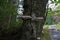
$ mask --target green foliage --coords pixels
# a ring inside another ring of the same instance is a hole
[[[55,11],[59,17],[60,15],[60,4],[59,2]]]
[[[47,16],[46,24],[49,25],[53,24],[53,17],[50,15]]]
[[[54,3],[60,3],[60,0],[51,0],[53,4]]]
[[[49,7],[48,12],[46,19],[46,23],[45,24],[49,25],[53,24],[53,15],[52,17],[53,13],[52,11]]]
[[[54,2],[56,5],[56,9],[52,11],[52,9],[48,8],[48,14],[46,20],[46,24],[53,24],[53,18],[55,14],[58,16],[60,16],[60,0],[56,1],[58,0],[53,0],[55,1],[51,0],[53,5]]]
[[[57,28],[60,28],[60,22],[57,23]]]
[[[12,28],[15,28],[16,26],[16,20],[17,12],[15,6],[14,8],[14,4],[12,4],[9,2],[6,1],[8,0],[0,0],[0,27],[2,27],[4,31],[5,30]]]

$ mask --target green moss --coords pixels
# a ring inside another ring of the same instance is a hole
[[[47,30],[43,30],[44,34],[41,38],[41,40],[51,40],[51,39]]]

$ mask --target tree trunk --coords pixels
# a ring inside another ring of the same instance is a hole
[[[49,0],[25,0],[24,2],[24,6],[25,12],[24,10],[24,15],[30,15],[30,16],[34,13],[36,17],[43,17],[44,19],[37,21],[37,24],[35,20],[35,22],[30,20],[22,20],[24,21],[23,24],[24,24],[23,27],[25,31],[24,30],[25,34],[24,32],[26,40],[37,40],[37,37],[40,37],[42,32],[44,23],[46,18],[45,11],[46,13],[46,5],[48,1]],[[33,35],[34,34],[36,35]],[[24,38],[24,40],[25,40],[25,39]]]

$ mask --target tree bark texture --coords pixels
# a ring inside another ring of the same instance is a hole
[[[29,20],[31,21],[27,20],[22,20],[26,22],[23,22],[24,25],[26,25],[22,27],[24,28],[25,26],[26,30],[25,32],[27,33],[24,35],[27,35],[26,39],[27,38],[26,40],[33,40],[37,40],[37,37],[40,37],[42,32],[43,27],[46,17],[45,13],[46,11],[46,5],[48,1],[49,0],[25,0],[24,2],[24,6],[25,12],[24,10],[24,15],[30,15],[30,16],[34,13],[36,17],[43,17],[45,19],[40,20],[36,22],[37,21],[33,21]],[[35,35],[32,34],[36,33],[35,34]],[[29,31],[28,32],[28,30],[29,30]],[[31,38],[32,38],[33,39],[31,39]],[[25,39],[24,38],[24,40],[25,40]]]
[[[37,40],[37,37],[40,37],[41,36],[42,30],[44,28],[42,27],[45,21],[45,18],[46,16],[45,16],[45,12],[46,12],[46,5],[48,0],[24,0],[24,15],[29,15],[32,16],[33,12],[35,15],[34,17],[36,16],[36,17],[43,17],[44,19],[38,21],[34,21],[34,19],[32,20],[31,19],[27,19],[27,20],[23,19],[23,22],[22,25],[19,28],[16,28],[15,30],[7,32],[1,30],[0,33],[1,35],[0,35],[0,40]],[[9,1],[12,1],[12,0],[9,0]],[[12,18],[12,19],[14,19]],[[12,2],[11,2],[12,3]],[[15,2],[14,2],[15,3]],[[14,21],[14,20],[13,20]]]

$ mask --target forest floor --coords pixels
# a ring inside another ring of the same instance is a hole
[[[44,29],[43,29],[44,35],[41,37],[41,40],[60,40],[60,25],[58,24],[58,26],[56,27],[56,29],[53,30],[48,29],[48,27],[49,25],[44,25]],[[57,29],[57,30],[56,30]]]
[[[49,31],[47,30],[43,30],[43,34],[44,33],[41,38],[41,40],[51,40],[49,33]]]

